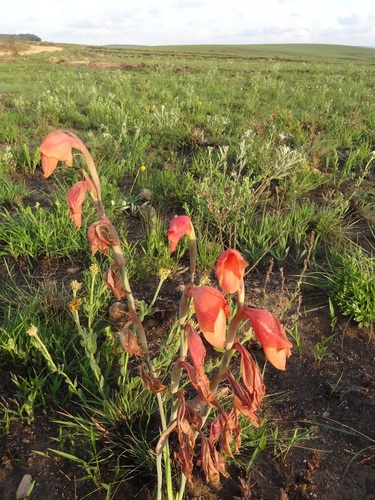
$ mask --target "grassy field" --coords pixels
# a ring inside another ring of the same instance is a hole
[[[132,477],[146,475],[149,492],[155,487],[155,416],[158,410],[155,397],[142,387],[137,364],[121,346],[117,333],[128,319],[124,303],[115,301],[102,279],[109,258],[91,254],[85,231],[95,219],[95,209],[86,200],[81,230],[77,230],[69,216],[66,193],[81,177],[82,156],[74,155],[74,168],[59,166],[51,178],[43,178],[38,147],[48,133],[60,129],[76,134],[87,146],[98,168],[106,214],[118,230],[139,313],[153,345],[154,364],[166,381],[178,348],[175,341],[179,298],[176,288],[186,281],[187,245],[180,246],[176,256],[168,251],[167,226],[175,215],[187,214],[193,221],[198,241],[197,282],[213,284],[216,259],[227,248],[237,248],[249,264],[246,281],[249,288],[247,300],[280,316],[302,364],[311,357],[318,366],[332,357],[331,341],[344,338],[347,325],[373,349],[373,327],[375,315],[375,173],[375,49],[330,45],[300,45],[117,47],[35,44],[42,52],[24,53],[30,43],[11,46],[3,41],[0,47],[0,277],[0,365],[3,393],[0,416],[4,439],[17,429],[43,421],[47,432],[53,421],[56,443],[38,453],[73,462],[99,498],[115,498]],[[264,444],[289,448],[307,436],[296,428],[287,437],[279,435],[277,425],[265,419],[258,430],[248,424],[243,433],[244,459],[232,463],[247,474]],[[302,330],[310,309],[329,318],[322,335],[311,343]],[[78,297],[82,304],[80,312],[68,305]],[[32,324],[38,328],[37,336],[26,335]],[[209,373],[217,368],[214,355],[207,369]],[[73,281],[83,284],[79,292],[70,287]],[[2,478],[11,484],[20,474]],[[163,285],[160,294],[153,295],[158,283]],[[84,498],[86,493],[75,491],[76,498]],[[309,303],[308,294],[317,298],[314,304]],[[116,317],[113,304],[122,311]]]

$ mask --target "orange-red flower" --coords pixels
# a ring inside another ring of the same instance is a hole
[[[196,314],[200,329],[208,342],[215,347],[225,349],[226,341],[226,321],[230,313],[227,301],[220,291],[210,286],[201,286],[199,287],[189,287],[185,294],[192,297],[194,302],[194,309]]]
[[[243,308],[243,313],[245,317],[249,318],[255,334],[262,346],[266,357],[272,365],[281,370],[285,370],[286,360],[291,354],[292,345],[288,340],[284,329],[279,320],[273,314],[266,310],[253,308]]]
[[[66,166],[72,166],[72,148],[81,149],[81,141],[77,138],[70,135],[62,131],[57,131],[47,135],[40,147],[41,159],[42,167],[44,175],[47,178],[53,173],[56,168],[59,161],[65,162]]]
[[[174,251],[180,239],[185,235],[189,237],[194,234],[194,230],[190,218],[187,216],[183,215],[175,218],[170,222],[168,233],[168,237],[170,244],[170,249],[171,253]]]
[[[216,273],[221,289],[228,294],[237,292],[240,289],[244,274],[245,269],[248,264],[243,258],[239,251],[233,249],[229,249],[221,254],[218,260],[216,268]]]

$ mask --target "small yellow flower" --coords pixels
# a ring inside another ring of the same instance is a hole
[[[28,328],[27,333],[31,336],[36,336],[38,332],[38,328],[36,326],[32,325],[31,325],[29,329]]]
[[[89,269],[91,274],[95,276],[96,275],[100,272],[100,268],[99,268],[98,264],[95,264],[95,263],[91,265]]]
[[[141,165],[140,169],[138,169],[142,172],[145,172],[147,169],[145,165]]]
[[[159,275],[161,279],[165,279],[171,274],[171,270],[170,269],[162,268],[160,269],[159,270]]]
[[[70,286],[71,284],[71,287],[72,291],[76,291],[75,292],[79,291],[82,287],[82,283],[81,283],[76,280],[72,280]]]
[[[82,299],[78,298],[73,298],[69,303],[69,308],[72,312],[79,311],[80,308],[82,304]]]
[[[199,106],[202,105],[202,101],[198,101],[197,103]]]

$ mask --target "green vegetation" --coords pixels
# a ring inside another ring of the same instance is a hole
[[[40,42],[42,41],[40,37],[36,36],[37,35],[26,33],[28,34],[0,34],[0,40],[7,40],[11,39],[13,40],[32,41]]]
[[[1,425],[8,430],[13,418],[31,422],[41,412],[53,417],[60,429],[58,441],[49,453],[74,460],[109,499],[121,480],[145,474],[152,485],[156,457],[149,449],[159,438],[154,418],[158,408],[156,398],[141,385],[137,363],[122,348],[117,335],[119,325],[113,311],[107,314],[114,301],[102,279],[106,267],[102,257],[91,256],[86,232],[93,219],[94,209],[85,205],[81,231],[76,231],[64,196],[74,183],[83,179],[79,168],[60,167],[49,180],[42,176],[38,146],[49,132],[61,128],[76,134],[85,142],[98,167],[106,212],[118,230],[125,255],[128,275],[141,291],[137,305],[151,331],[155,312],[152,296],[162,269],[168,268],[175,291],[188,261],[186,245],[178,248],[176,258],[171,259],[166,236],[167,224],[175,215],[186,214],[192,218],[200,244],[197,257],[199,280],[210,280],[218,254],[229,247],[237,248],[248,262],[252,275],[265,276],[266,285],[272,269],[296,278],[297,286],[280,309],[299,356],[304,356],[304,338],[297,322],[306,281],[325,293],[332,320],[332,330],[316,345],[315,360],[320,363],[330,355],[330,343],[336,334],[336,312],[347,316],[371,334],[375,317],[374,250],[375,49],[319,45],[147,47],[91,47],[60,45],[63,51],[11,58],[0,56],[0,173],[2,180],[0,188],[0,362],[9,375],[15,395],[1,403]],[[266,420],[258,429],[249,426],[243,436],[244,450],[254,450],[251,464],[266,445],[287,450],[308,433],[297,428],[289,442]],[[160,353],[154,361],[161,374],[176,356],[177,305],[162,336]],[[71,302],[79,297],[82,307],[79,322]],[[84,283],[78,294],[71,286],[74,279]],[[76,152],[73,163],[80,166],[81,158]],[[33,323],[39,330],[25,334]],[[292,305],[298,310],[291,320]],[[129,456],[121,456],[125,445]]]

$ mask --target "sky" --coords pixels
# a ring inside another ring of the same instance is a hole
[[[92,45],[121,44],[144,45],[225,44],[310,43],[321,43],[375,47],[375,0],[162,0],[11,0],[1,9],[0,22],[0,33],[31,33],[40,37],[43,41]]]

